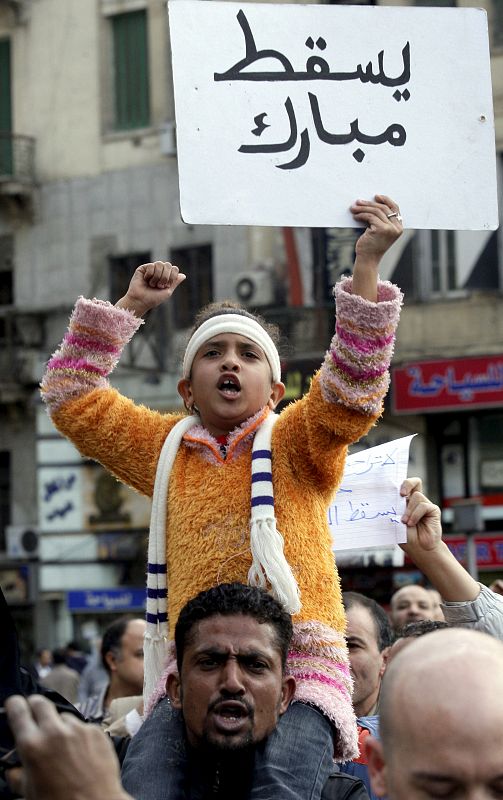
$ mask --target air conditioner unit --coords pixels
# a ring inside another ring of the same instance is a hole
[[[273,276],[270,271],[262,271],[246,272],[240,273],[235,277],[234,286],[235,295],[237,299],[242,305],[256,307],[270,305],[274,303],[274,293]]]
[[[13,559],[32,559],[38,557],[39,537],[39,531],[33,526],[26,525],[22,526],[18,525],[6,526],[6,533],[7,557]]]

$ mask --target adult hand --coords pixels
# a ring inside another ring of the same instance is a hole
[[[407,525],[408,542],[399,546],[414,560],[414,553],[424,553],[436,550],[442,540],[441,513],[440,508],[429,500],[422,492],[422,482],[420,478],[415,477],[406,479],[401,485],[400,494],[407,498],[406,510],[401,520]]]
[[[137,316],[142,316],[148,311],[169,299],[178,286],[186,279],[186,275],[180,272],[178,267],[168,262],[157,261],[139,266],[135,271],[130,282],[126,295],[116,303],[117,307],[127,309],[134,312]]]
[[[132,799],[121,787],[118,761],[111,742],[97,725],[81,723],[73,714],[58,714],[53,704],[47,699],[39,695],[33,695],[26,699],[20,696],[13,696],[7,699],[5,705],[8,719],[23,767],[21,771],[17,771],[16,782],[26,800],[127,800]]]
[[[357,257],[370,259],[379,261],[384,254],[403,232],[403,227],[398,205],[390,198],[384,195],[376,195],[374,200],[357,200],[351,207],[351,211],[355,220],[366,225],[366,230],[357,241],[355,250]]]

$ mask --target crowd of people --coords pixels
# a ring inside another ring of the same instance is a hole
[[[3,761],[11,788],[28,800],[186,800],[306,800],[389,797],[394,800],[434,797],[483,798],[503,796],[499,709],[494,698],[501,677],[481,680],[483,662],[496,674],[503,656],[503,598],[468,575],[443,542],[440,510],[423,492],[420,478],[408,478],[400,489],[407,505],[402,520],[409,534],[403,548],[429,586],[402,586],[390,599],[390,616],[371,598],[352,592],[342,594],[325,512],[342,476],[348,446],[366,434],[382,413],[402,296],[396,285],[378,280],[380,260],[402,233],[400,209],[391,198],[378,194],[374,200],[357,200],[351,208],[356,222],[366,228],[356,243],[353,275],[337,283],[335,335],[305,397],[275,413],[284,395],[277,332],[256,315],[229,302],[213,304],[198,315],[185,351],[178,389],[188,414],[164,414],[136,405],[112,388],[107,378],[147,312],[171,298],[186,278],[174,265],[161,261],[137,268],[126,293],[117,303],[79,298],[62,344],[50,360],[42,384],[42,395],[56,427],[87,456],[103,463],[116,477],[153,499],[148,551],[146,621],[119,619],[104,634],[101,653],[107,681],[80,709],[87,723],[57,710],[50,700],[36,694],[10,696],[4,704],[17,749]],[[39,680],[47,686],[59,664]]]

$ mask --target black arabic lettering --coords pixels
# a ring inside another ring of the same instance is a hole
[[[326,130],[322,122],[318,99],[313,93],[308,93],[316,133],[322,142],[332,145],[344,145],[356,141],[365,144],[371,144],[375,145],[387,142],[394,146],[404,146],[406,139],[406,132],[403,126],[395,123],[389,126],[383,133],[375,135],[364,134],[359,129],[358,118],[351,123],[349,133],[337,134],[331,133]],[[247,153],[275,153],[288,151],[296,144],[298,136],[298,129],[296,117],[291,98],[287,97],[285,103],[290,129],[289,137],[283,142],[273,143],[242,145],[238,148],[238,152]],[[296,169],[306,164],[310,153],[310,143],[308,131],[306,127],[301,133],[299,153],[292,160],[275,166],[281,169]],[[266,128],[271,126],[264,121],[267,116],[267,112],[262,112],[254,117],[255,127],[250,131],[256,136],[260,136]],[[365,156],[362,150],[358,149],[352,155],[360,163]]]
[[[261,60],[269,58],[277,59],[283,68],[285,74],[291,77],[294,75],[294,70],[290,61],[282,54],[278,50],[270,49],[257,50],[253,34],[244,12],[240,10],[237,15],[237,19],[243,33],[245,41],[245,57],[239,61],[223,73],[214,73],[214,81],[245,80],[278,80],[282,74],[281,72],[243,72],[243,70]]]
[[[364,83],[380,84],[389,87],[399,86],[407,83],[410,79],[410,42],[406,43],[401,52],[403,64],[401,75],[390,77],[384,71],[384,49],[378,53],[378,69],[375,73],[371,60],[365,68],[359,63],[354,71],[331,71],[327,60],[318,55],[312,55],[307,58],[305,71],[295,71],[290,60],[278,50],[269,48],[258,50],[250,25],[244,13],[241,9],[236,16],[243,33],[245,44],[245,57],[239,60],[226,71],[214,74],[214,81],[236,81],[327,80],[338,81],[359,80]],[[278,71],[247,71],[249,67],[265,59],[274,59],[279,63]],[[327,42],[320,36],[315,43],[318,48],[324,50]],[[315,42],[310,36],[306,41],[306,46],[314,50]],[[409,100],[411,93],[405,92],[394,98]]]
[[[273,144],[265,144],[243,145],[239,147],[238,152],[249,153],[270,153],[283,152],[292,148],[296,144],[298,130],[296,118],[291,99],[288,96],[284,104],[287,112],[290,128],[290,134],[285,142]],[[257,125],[257,118],[264,117],[263,113],[254,118],[254,121]]]
[[[406,141],[406,132],[402,125],[395,123],[391,125],[382,133],[375,135],[364,134],[359,129],[358,119],[353,120],[350,125],[350,129],[349,133],[337,134],[331,133],[326,130],[322,122],[318,99],[313,93],[309,92],[308,94],[316,132],[320,140],[325,143],[332,145],[344,145],[352,142],[357,141],[363,144],[370,144],[375,145],[387,142],[394,146],[403,146]],[[356,160],[360,162],[364,159],[364,152],[358,149],[353,154]]]

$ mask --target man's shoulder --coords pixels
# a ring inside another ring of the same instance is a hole
[[[367,792],[364,784],[360,779],[344,773],[334,773],[327,781],[323,789],[321,796],[321,800],[368,800],[369,796]]]

